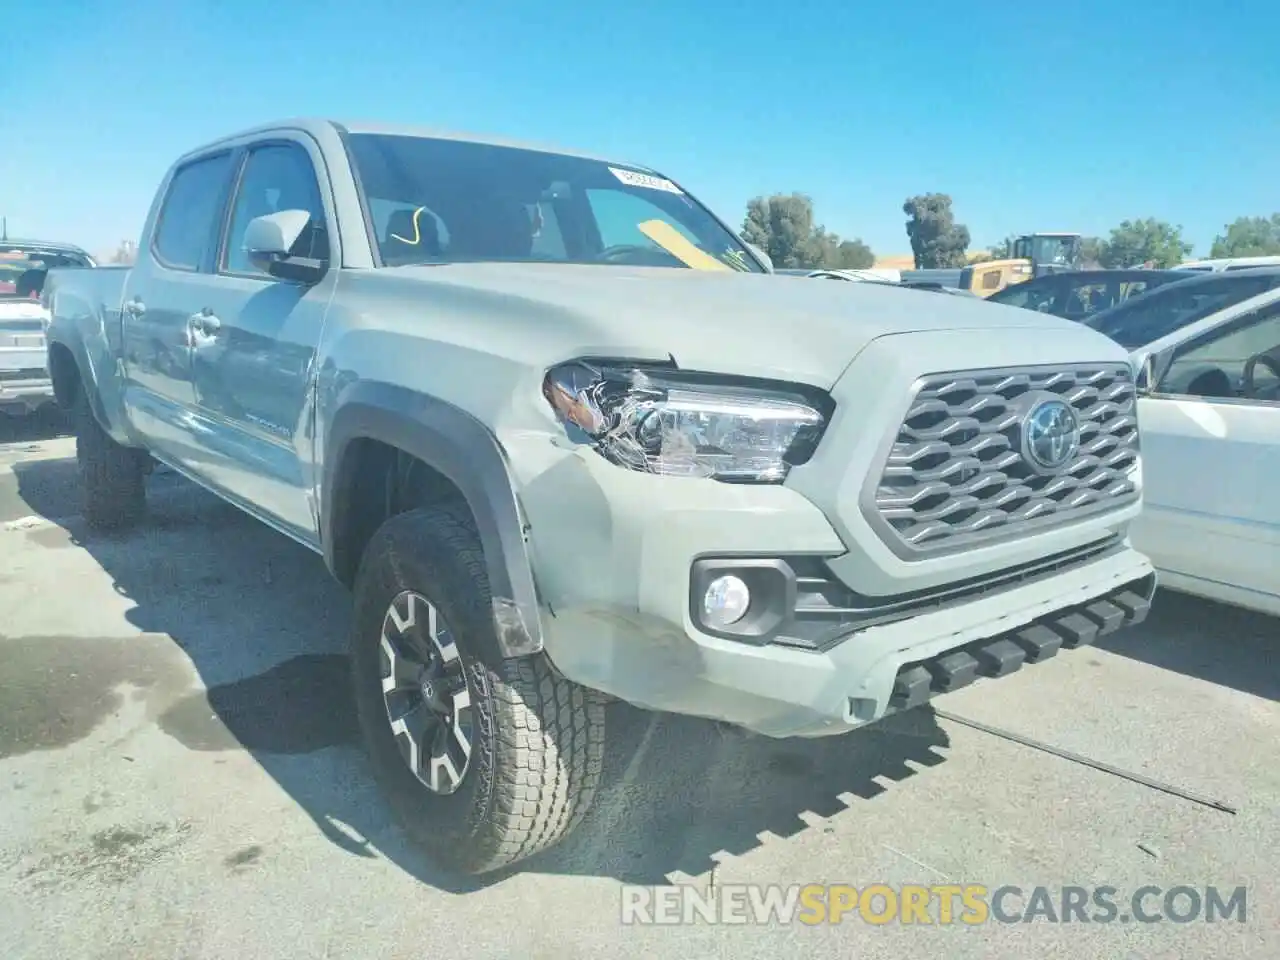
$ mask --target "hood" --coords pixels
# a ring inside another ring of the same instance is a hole
[[[479,335],[520,340],[527,361],[554,363],[575,356],[591,355],[674,361],[682,368],[808,383],[828,389],[867,344],[885,335],[944,329],[991,331],[1036,329],[1077,332],[1090,360],[1124,356],[1107,338],[1085,331],[1072,321],[972,298],[938,296],[933,292],[878,284],[781,281],[776,275],[586,265],[485,263],[396,268],[377,273],[432,291],[430,301],[455,317],[461,312],[471,318]]]

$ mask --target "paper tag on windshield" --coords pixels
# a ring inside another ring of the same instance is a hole
[[[610,171],[623,183],[632,186],[654,189],[681,195],[683,194],[682,190],[669,180],[633,171],[613,167],[609,167]]]

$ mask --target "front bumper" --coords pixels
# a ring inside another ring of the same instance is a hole
[[[736,486],[628,473],[587,451],[552,453],[544,440],[508,439],[513,463],[525,466],[521,496],[529,524],[529,546],[544,610],[546,653],[566,678],[644,708],[717,719],[772,737],[837,735],[984,677],[996,678],[1143,617],[1156,583],[1153,567],[1123,539],[1124,518],[1094,518],[1085,537],[1098,545],[1050,569],[1043,564],[1033,571],[1006,570],[967,586],[962,595],[932,590],[899,603],[888,615],[870,616],[866,610],[836,612],[836,629],[811,637],[808,645],[765,639],[751,642],[714,635],[696,621],[690,581],[695,564],[707,558],[839,558],[849,553],[820,509],[787,487]]]

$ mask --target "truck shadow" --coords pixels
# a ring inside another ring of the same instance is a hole
[[[154,475],[149,493],[150,518],[144,528],[123,537],[90,535],[79,518],[73,460],[42,460],[15,463],[19,492],[33,512],[60,522],[17,532],[28,550],[84,549],[111,579],[116,591],[134,604],[125,616],[135,629],[169,637],[192,662],[202,685],[160,706],[158,727],[193,751],[247,750],[335,845],[358,857],[384,856],[421,881],[457,893],[500,882],[502,873],[479,882],[444,876],[402,836],[375,787],[357,738],[345,653],[350,600],[316,556],[170,472]],[[948,739],[927,709],[892,718],[855,736],[812,741],[771,741],[700,720],[651,714],[615,704],[610,709],[611,745],[601,795],[591,815],[565,843],[515,868],[520,872],[612,877],[623,882],[652,884],[705,873],[723,853],[738,854],[800,834],[812,824],[886,791],[876,778],[895,782],[943,761]]]
[[[35,412],[19,415],[0,412],[0,444],[31,442],[51,439],[71,435],[70,417],[54,405],[45,405]]]
[[[1156,595],[1147,621],[1140,626],[1101,640],[1098,646],[1119,655],[1274,701],[1280,700],[1280,619],[1160,588]]]

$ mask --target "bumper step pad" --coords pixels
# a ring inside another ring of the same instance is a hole
[[[1149,576],[1124,586],[1084,606],[1058,612],[1017,630],[992,638],[987,638],[944,653],[930,660],[906,665],[898,672],[888,710],[896,712],[920,706],[937,695],[960,689],[981,678],[1000,678],[1015,672],[1025,664],[1036,664],[1053,657],[1062,649],[1072,649],[1087,645],[1124,627],[1136,625],[1146,620],[1155,588],[1155,576]]]

